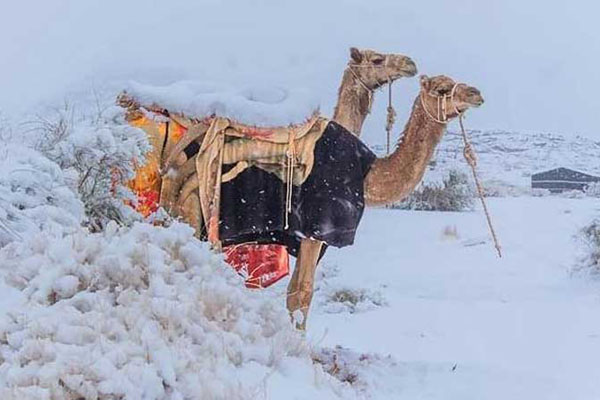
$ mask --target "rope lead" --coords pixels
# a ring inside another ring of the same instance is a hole
[[[497,252],[499,257],[502,258],[501,248],[495,231],[492,222],[484,197],[484,192],[476,171],[477,161],[474,150],[468,139],[463,122],[463,115],[461,112],[458,117],[464,144],[464,149],[463,154],[472,171],[478,193],[479,198],[482,204],[484,212],[486,216],[487,223]]]
[[[396,113],[393,107],[392,102],[392,81],[388,79],[388,96],[387,119],[386,123],[387,141],[387,154],[390,155],[390,150],[391,132],[393,128],[395,121]]]

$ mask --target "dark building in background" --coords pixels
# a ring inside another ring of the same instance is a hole
[[[561,167],[532,175],[531,182],[532,189],[547,189],[554,193],[558,193],[571,190],[579,190],[584,191],[589,184],[595,182],[600,182],[600,177],[587,174],[566,168]]]

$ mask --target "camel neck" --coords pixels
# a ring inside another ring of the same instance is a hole
[[[404,130],[402,138],[394,151],[389,156],[377,159],[372,166],[365,180],[365,202],[371,206],[389,204],[401,200],[411,193],[422,178],[432,157],[433,153],[447,126],[436,122],[427,116],[418,97],[413,106],[412,112]]]
[[[357,78],[348,67],[344,72],[338,95],[338,101],[334,113],[333,120],[343,126],[356,135],[360,135],[363,123],[370,111],[371,93]]]

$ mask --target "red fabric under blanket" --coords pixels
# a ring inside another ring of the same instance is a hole
[[[224,249],[225,259],[241,276],[245,277],[245,283],[246,287],[259,289],[268,287],[289,274],[289,257],[285,246],[274,244],[263,244],[263,245],[251,243],[252,244],[242,244],[230,246]]]

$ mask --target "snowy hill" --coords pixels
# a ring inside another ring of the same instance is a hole
[[[513,132],[494,130],[469,130],[468,134],[478,156],[478,170],[483,180],[489,182],[499,182],[524,188],[529,188],[531,175],[535,173],[559,167],[565,167],[594,175],[600,175],[600,142],[583,136],[570,137],[558,134],[542,133]],[[426,175],[426,180],[436,180],[446,175],[448,170],[454,168],[464,169],[468,168],[462,154],[463,148],[463,138],[451,124],[450,131],[446,133],[436,151],[434,158],[434,164]],[[378,153],[384,153],[384,148],[380,145],[371,147]]]

